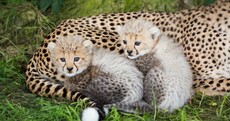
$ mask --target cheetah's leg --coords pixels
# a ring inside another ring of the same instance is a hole
[[[152,69],[146,74],[146,75],[144,79],[143,86],[143,97],[144,101],[145,101],[149,104],[153,106],[153,105],[157,105],[164,100],[165,92],[165,87],[163,83],[164,79],[161,74],[162,72],[162,70],[160,68],[156,67]]]
[[[221,77],[223,78],[213,79],[195,79],[193,83],[193,88],[195,88],[195,90],[203,93],[206,95],[212,96],[215,95],[221,95],[230,94],[229,91],[230,93],[230,79],[228,78],[227,78]]]
[[[188,78],[187,80],[187,75],[179,74],[176,72],[170,71],[166,71],[162,68],[155,67],[150,70],[147,74],[144,81],[144,100],[149,104],[154,102],[154,98],[156,99],[155,103],[156,101],[157,108],[170,111],[170,112],[181,107],[188,101],[192,94],[192,83],[188,83],[188,82],[192,82],[192,79]]]

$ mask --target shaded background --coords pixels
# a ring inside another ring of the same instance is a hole
[[[65,19],[96,15],[104,13],[122,12],[139,11],[165,11],[169,12],[178,11],[178,10],[192,8],[203,5],[207,5],[211,3],[216,0],[1,0],[0,5],[0,48],[1,46],[0,53],[1,51],[0,57],[8,56],[6,55],[16,48],[10,46],[16,45],[20,47],[26,45],[26,49],[31,49],[28,44],[33,45],[41,42],[44,36],[46,35],[61,21]],[[36,46],[32,48],[33,51],[38,47]],[[20,50],[16,50],[17,53]]]

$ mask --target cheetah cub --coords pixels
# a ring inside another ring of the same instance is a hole
[[[139,69],[145,76],[143,84],[144,92],[143,96],[143,100],[149,104],[153,105],[154,101],[159,109],[167,110],[171,112],[183,106],[189,99],[193,95],[192,84],[192,73],[189,64],[184,56],[182,48],[171,39],[166,36],[167,35],[162,34],[160,30],[150,22],[140,19],[135,20],[131,20],[122,26],[118,26],[117,31],[120,37],[120,41],[124,50],[125,54],[129,59],[133,59]]]
[[[107,104],[111,104],[122,103],[131,104],[142,99],[143,95],[143,76],[141,72],[136,68],[135,63],[125,57],[109,51],[103,49],[93,48],[93,44],[90,40],[85,40],[79,36],[62,36],[56,43],[52,42],[49,43],[48,48],[51,54],[51,60],[56,68],[61,73],[65,73],[68,77],[64,84],[66,88],[72,91],[78,91],[95,101],[97,105],[102,106]],[[82,121],[95,121],[99,120],[100,116],[96,109],[92,108],[86,108],[82,114]]]

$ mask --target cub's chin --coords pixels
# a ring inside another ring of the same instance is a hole
[[[135,59],[139,57],[141,56],[139,55],[135,55],[129,56],[131,55],[125,55],[130,59]]]
[[[68,77],[72,77],[78,74],[76,73],[65,73],[65,76]]]
[[[130,56],[131,55],[125,55],[130,59],[137,59],[137,58],[142,56],[146,54],[146,52],[142,52],[144,53],[139,53],[138,55],[134,55]]]
[[[135,59],[139,57],[140,56],[126,56],[130,59]]]

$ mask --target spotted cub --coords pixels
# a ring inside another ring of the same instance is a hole
[[[165,110],[172,111],[171,112],[183,106],[191,97],[193,93],[192,88],[192,73],[189,64],[186,59],[183,53],[183,49],[171,39],[166,36],[167,35],[162,34],[160,30],[150,22],[142,19],[128,21],[125,25],[117,27],[117,31],[120,37],[120,40],[126,56],[130,59],[134,60],[136,64],[140,71],[144,73],[145,78],[143,83],[144,87],[143,98],[148,104],[153,104],[155,97],[156,101],[157,108]]]
[[[51,54],[51,61],[53,62],[59,73],[65,73],[67,76],[64,86],[71,91],[78,91],[87,96],[94,101],[100,106],[107,104],[125,103],[128,104],[141,100],[143,96],[143,76],[141,72],[136,68],[135,63],[124,57],[115,53],[103,49],[93,48],[92,42],[88,40],[85,40],[79,36],[64,36],[58,39],[56,43],[52,42],[48,43],[48,48]],[[93,108],[88,108],[83,111],[82,120],[85,121],[97,121],[100,117],[98,112]]]

